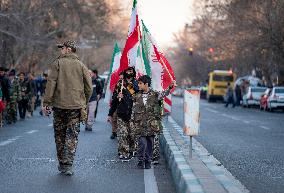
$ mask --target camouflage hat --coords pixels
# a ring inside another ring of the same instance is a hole
[[[67,47],[76,49],[77,47],[76,42],[71,40],[67,40],[69,41],[66,41],[62,44],[57,44],[57,46],[58,48]]]

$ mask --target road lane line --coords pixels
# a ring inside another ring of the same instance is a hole
[[[48,124],[48,127],[52,127],[54,125],[52,124]]]
[[[5,141],[1,142],[0,145],[0,146],[4,146],[9,144],[15,141],[21,137],[22,136],[17,136],[15,137],[14,137]]]
[[[265,126],[259,126],[262,128],[266,130],[270,130],[270,128]]]
[[[20,158],[14,158],[17,160],[23,161],[27,160],[38,161],[45,161],[54,162],[57,160],[50,158],[24,158],[18,157]]]
[[[145,189],[145,193],[159,193],[157,184],[156,179],[154,175],[154,169],[152,168],[150,169],[144,169],[144,179]]]
[[[208,111],[214,113],[219,113],[219,112],[210,108],[204,108]]]
[[[32,130],[25,133],[30,134],[34,133],[39,131],[38,130]]]
[[[249,124],[250,124],[250,121],[243,120],[244,123]]]
[[[232,119],[238,121],[240,121],[240,119],[236,118],[236,117],[225,114],[222,114],[222,116]]]

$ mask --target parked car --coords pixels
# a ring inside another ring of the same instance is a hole
[[[272,89],[271,88],[267,88],[265,92],[261,95],[260,104],[260,110],[264,109],[262,110],[268,110],[267,106],[268,100],[268,99],[271,94]]]
[[[183,97],[184,93],[184,89],[178,87],[176,88],[175,89],[172,94],[175,96],[179,97]]]
[[[274,87],[271,92],[271,94],[268,98],[267,105],[268,110],[270,111],[274,111],[276,109],[280,109],[284,110],[284,87]]]
[[[260,105],[260,101],[261,95],[265,92],[267,88],[265,87],[255,87],[249,86],[251,87],[248,87],[246,94],[243,95],[243,104],[242,102],[243,107],[248,107],[248,108],[252,106],[258,106]]]

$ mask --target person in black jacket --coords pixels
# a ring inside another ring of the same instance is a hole
[[[92,127],[95,120],[95,113],[97,106],[99,100],[100,100],[102,93],[103,89],[101,84],[99,80],[98,79],[98,72],[95,68],[94,70],[90,71],[92,79],[92,83],[93,91],[87,107],[88,117],[86,124],[85,130],[88,131],[92,131]]]
[[[118,131],[117,135],[118,141],[118,150],[119,158],[123,161],[129,161],[131,158],[135,149],[135,136],[133,132],[130,128],[129,122],[131,118],[132,108],[133,105],[132,96],[139,91],[137,80],[135,78],[136,76],[135,69],[132,67],[127,68],[124,73],[123,79],[118,82],[114,91],[108,116],[108,120],[111,121],[115,110],[117,114],[117,123]]]
[[[10,85],[9,80],[5,75],[6,68],[2,67],[0,67],[0,83],[2,87],[2,91],[3,95],[2,97],[2,101],[4,101],[8,103],[10,101],[10,97],[9,93]]]

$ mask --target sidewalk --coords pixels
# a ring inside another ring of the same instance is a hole
[[[193,138],[193,146],[192,159],[189,159],[189,136],[184,136],[182,127],[181,127],[175,122],[171,116],[164,119],[163,123],[164,127],[164,133],[161,138],[161,148],[164,152],[169,167],[171,171],[176,188],[178,193],[248,193],[249,191],[223,167],[221,163],[217,160],[199,143]]]

